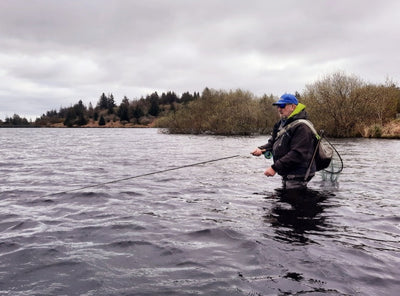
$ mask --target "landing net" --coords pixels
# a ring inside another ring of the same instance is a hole
[[[327,181],[336,182],[338,181],[339,176],[343,169],[343,161],[339,153],[336,149],[333,144],[328,141],[324,136],[321,140],[321,142],[328,145],[332,148],[333,152],[331,161],[328,167],[322,170],[321,173],[323,181]]]

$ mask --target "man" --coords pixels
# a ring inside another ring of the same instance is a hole
[[[317,142],[316,136],[307,124],[297,120],[302,119],[307,119],[307,114],[305,110],[305,105],[301,104],[293,94],[283,94],[277,102],[273,103],[277,108],[281,118],[274,126],[272,136],[268,141],[268,143],[257,148],[251,153],[257,157],[264,153],[272,152],[274,164],[267,168],[264,174],[267,176],[273,176],[277,173],[282,176],[283,185],[284,189],[305,188],[315,173],[315,161],[312,165],[307,176],[307,173]]]

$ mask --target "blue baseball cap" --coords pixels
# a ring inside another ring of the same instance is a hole
[[[294,95],[290,94],[283,94],[277,102],[273,103],[273,105],[280,105],[293,104],[298,105],[298,101],[296,97]]]

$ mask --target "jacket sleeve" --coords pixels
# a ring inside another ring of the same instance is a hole
[[[263,145],[258,147],[258,148],[262,150],[271,151],[273,146],[273,137],[270,137],[267,143]]]

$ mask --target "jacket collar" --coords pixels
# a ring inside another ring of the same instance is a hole
[[[304,104],[300,103],[298,103],[298,104],[293,112],[289,115],[288,119],[292,117],[293,117],[298,114],[305,109],[306,106]]]

